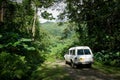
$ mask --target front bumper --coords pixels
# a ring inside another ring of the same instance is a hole
[[[76,65],[83,64],[91,64],[95,63],[91,61],[87,61],[85,62],[75,62]]]

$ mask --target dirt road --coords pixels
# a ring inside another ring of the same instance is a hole
[[[88,68],[84,67],[76,69],[71,68],[71,66],[64,63],[64,61],[57,61],[54,63],[51,64],[55,66],[56,65],[61,67],[65,69],[64,70],[68,73],[71,78],[71,80],[120,80],[120,79],[116,78],[115,76],[110,74],[106,74],[98,70],[93,68],[92,66],[92,68]]]

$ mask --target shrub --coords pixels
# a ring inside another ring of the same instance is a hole
[[[105,65],[116,66],[120,66],[120,59],[119,55],[120,57],[120,52],[98,52],[94,54],[95,58],[96,61],[100,62]]]

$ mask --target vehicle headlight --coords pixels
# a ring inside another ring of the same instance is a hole
[[[80,58],[80,61],[84,61],[84,58]]]

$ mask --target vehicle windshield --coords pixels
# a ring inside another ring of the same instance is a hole
[[[84,49],[78,49],[77,54],[80,55],[84,55],[83,50]]]
[[[78,49],[77,51],[77,55],[89,55],[90,53],[89,49]]]
[[[85,55],[89,55],[90,53],[89,49],[84,49],[84,51]]]

